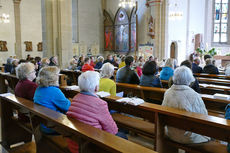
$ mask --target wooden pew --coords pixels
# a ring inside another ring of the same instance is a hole
[[[60,72],[61,74],[65,74],[68,78],[71,82],[72,80],[72,85],[77,85],[78,83],[78,78],[81,74],[83,72],[79,71],[67,70],[61,70]]]
[[[5,72],[4,67],[5,66],[0,66],[0,70],[1,72]]]
[[[147,133],[153,133],[156,138],[155,141],[156,146],[156,150],[162,153],[171,153],[170,149],[175,148],[181,148],[187,151],[195,151],[201,153],[209,152],[210,153],[227,153],[226,146],[220,144],[216,142],[212,142],[198,145],[186,145],[177,143],[167,139],[165,139],[163,126],[168,125],[181,129],[187,130],[215,138],[221,140],[225,141],[229,141],[230,135],[230,122],[222,118],[211,116],[194,113],[188,112],[159,105],[148,103],[144,103],[138,106],[135,106],[118,102],[115,101],[121,97],[111,96],[101,98],[108,102],[109,109],[143,118],[150,124],[144,128],[143,124],[142,129]],[[125,124],[121,121],[118,123],[124,126],[133,126],[134,129],[136,125],[135,124],[139,121],[129,120],[130,124]],[[68,95],[73,95],[80,92],[76,90],[72,91],[67,89],[64,93]],[[154,130],[154,132],[149,132],[149,130]],[[133,127],[128,127],[131,129]]]
[[[154,101],[156,101],[157,104],[159,104],[159,101],[162,102],[164,97],[164,94],[167,89],[163,88],[151,87],[146,87],[137,85],[122,83],[117,83],[117,91],[121,92],[123,90],[125,95],[132,93],[130,94],[141,98],[147,101],[150,99]],[[201,94],[201,96],[206,106],[209,111],[209,113],[216,116],[223,117],[225,112],[225,108],[228,103],[230,103],[230,100],[227,100],[215,99],[213,95]]]
[[[194,76],[197,77],[211,78],[215,78],[224,79],[230,80],[230,76],[228,76],[220,74],[213,74],[199,73],[194,73]]]
[[[80,149],[85,141],[90,142],[101,148],[106,152],[117,152],[138,153],[143,152],[150,153],[150,152],[154,153],[154,151],[141,146],[123,139],[101,130],[88,125],[76,120],[69,118],[65,115],[42,106],[35,104],[31,101],[21,98],[13,96],[0,96],[1,107],[2,115],[2,144],[5,148],[9,148],[10,145],[21,141],[26,141],[26,133],[29,133],[23,127],[22,129],[23,123],[19,122],[14,119],[13,114],[14,109],[18,109],[22,108],[27,110],[31,120],[32,120],[32,130],[33,128],[33,120],[37,122],[38,121],[53,129],[62,135],[77,141],[80,147]],[[48,149],[49,153],[53,152],[52,149],[47,146],[46,149]],[[60,149],[59,152],[63,152]],[[42,152],[43,151],[38,152],[38,153]]]
[[[230,95],[230,86],[217,85],[213,84],[204,84],[200,83],[199,86],[200,84],[200,89],[202,94],[212,94],[212,95],[216,93],[218,93]]]
[[[0,94],[8,92],[7,91],[7,86],[5,82],[5,73],[0,72]]]
[[[219,85],[230,86],[230,80],[223,79],[219,79],[207,78],[198,77],[195,79],[198,79],[199,83],[203,83],[214,84]]]
[[[19,80],[16,76],[11,74],[5,73],[0,73],[0,85],[1,85],[0,89],[0,93],[6,93],[7,91],[7,86],[8,86],[14,91],[17,84]],[[59,74],[59,82],[60,86],[66,86],[67,84],[66,75],[62,74]],[[5,81],[6,79],[7,83],[6,85]]]

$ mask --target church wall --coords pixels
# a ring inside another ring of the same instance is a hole
[[[78,18],[79,28],[78,26],[79,32],[79,42],[80,50],[81,54],[86,54],[81,51],[81,48],[86,48],[86,50],[93,47],[98,47],[100,53],[103,49],[104,38],[103,35],[103,14],[102,9],[101,0],[78,0],[78,7],[79,9],[78,14],[79,12]]]
[[[177,42],[178,46],[178,54],[181,55],[177,57],[178,63],[179,63],[185,59],[186,55],[186,47],[187,29],[188,24],[187,21],[187,17],[188,1],[183,0],[177,1],[177,9],[175,6],[175,1],[173,0],[169,0],[169,13],[172,11],[180,11],[183,13],[183,17],[179,20],[168,19],[168,57],[166,58],[170,57],[170,46],[172,42]]]
[[[213,26],[212,22],[213,16],[212,11],[213,13],[213,0],[209,0],[209,4],[208,2],[206,9],[207,12],[207,16],[205,18],[205,22],[207,23],[206,28],[207,26],[205,36],[205,44],[208,43],[209,49],[214,48],[216,48],[217,53],[220,55],[225,55],[230,53],[230,45],[220,45],[212,44],[212,36]]]
[[[6,59],[10,56],[14,56],[15,54],[14,50],[15,50],[14,43],[15,45],[15,31],[14,14],[14,8],[13,1],[11,0],[2,0],[2,8],[0,10],[0,14],[5,13],[10,15],[10,23],[5,24],[1,23],[0,24],[0,40],[7,41],[7,45],[8,51],[6,52],[0,52],[0,64],[5,63],[6,63]]]
[[[41,12],[41,0],[22,0],[20,4],[20,8],[21,14],[20,13],[21,21],[21,37],[22,55],[24,59],[28,53],[29,54],[33,57],[37,56],[41,56],[42,58],[42,52],[38,52],[37,49],[37,44],[42,41],[42,37]],[[5,63],[7,58],[10,56],[15,56],[15,43],[16,39],[15,36],[14,7],[13,0],[2,0],[2,6],[4,6],[0,9],[0,13],[6,13],[10,15],[10,23],[6,24],[4,24],[0,23],[0,40],[8,41],[7,42],[8,51],[6,52],[0,52],[0,64]],[[25,52],[25,46],[24,41],[32,41],[33,47],[33,51],[31,52]]]
[[[38,52],[37,49],[37,44],[40,42],[42,42],[42,31],[41,12],[41,0],[22,0],[20,5],[21,17],[21,31],[22,49],[22,54],[23,58],[26,58],[27,54],[29,54],[33,57],[38,56],[42,57],[42,52]],[[25,51],[25,47],[26,47],[24,43],[26,41],[32,41],[33,48],[33,52],[29,52]]]
[[[168,49],[167,54],[169,58],[170,56],[170,45],[172,41],[176,41],[178,45],[178,57],[178,64],[180,64],[183,60],[188,59],[190,53],[194,52],[195,46],[194,48],[195,42],[195,34],[201,33],[204,37],[205,23],[205,0],[185,0],[187,1],[181,0],[176,1],[174,0],[169,0],[169,13],[172,11],[179,11],[183,13],[183,15],[182,19],[176,20],[168,19]]]

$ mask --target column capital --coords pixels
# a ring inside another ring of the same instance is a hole
[[[21,0],[13,0],[14,4],[20,4]]]

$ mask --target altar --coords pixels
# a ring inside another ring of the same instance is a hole
[[[214,56],[214,59],[217,60],[221,60],[221,63],[222,67],[226,67],[229,63],[230,65],[230,56],[221,56],[218,55]]]

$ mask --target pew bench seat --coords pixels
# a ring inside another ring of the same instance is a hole
[[[181,144],[171,140],[169,138],[165,138],[165,142],[169,145],[177,148],[180,148],[184,150],[189,153],[228,153],[227,150],[227,146],[216,141],[210,141],[206,143],[194,144]]]
[[[124,115],[117,113],[113,114],[112,115],[112,116],[115,121],[119,127],[130,130],[151,138],[155,138],[155,125],[152,123],[138,119]]]

